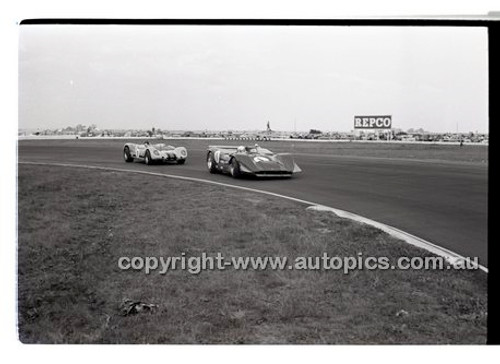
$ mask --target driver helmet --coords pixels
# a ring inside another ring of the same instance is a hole
[[[244,152],[246,151],[244,150],[246,150],[244,146],[240,146],[237,148],[237,152],[241,152],[239,153]]]

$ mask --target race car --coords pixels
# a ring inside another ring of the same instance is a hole
[[[210,173],[226,173],[236,178],[245,175],[260,177],[290,177],[295,173],[301,172],[300,168],[295,162],[292,155],[288,153],[274,153],[267,149],[259,147],[257,144],[254,146],[209,146],[207,154],[207,166]]]
[[[178,164],[184,164],[187,157],[187,150],[183,147],[176,147],[168,145],[164,143],[152,144],[148,141],[141,144],[131,143],[126,143],[123,150],[124,161],[129,163],[135,160],[143,161],[148,165],[158,162],[175,162]]]

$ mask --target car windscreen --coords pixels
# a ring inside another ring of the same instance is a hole
[[[167,145],[164,143],[161,143],[153,145],[153,147],[159,150],[170,150],[174,149],[174,147],[169,145]]]

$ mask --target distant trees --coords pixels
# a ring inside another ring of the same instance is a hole
[[[310,129],[309,134],[318,135],[318,134],[322,134],[322,131],[315,129]]]

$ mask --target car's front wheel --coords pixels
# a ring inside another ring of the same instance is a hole
[[[212,152],[209,152],[207,156],[207,166],[210,173],[215,173],[217,172],[216,163]]]
[[[177,164],[181,165],[185,163],[186,160],[184,159],[179,159],[178,161],[177,159]]]
[[[234,157],[231,162],[230,171],[230,173],[233,178],[237,178],[240,177],[241,174],[239,164]]]
[[[130,153],[129,147],[127,145],[124,149],[124,157],[125,163],[126,161],[128,163],[133,162],[133,158]]]
[[[145,154],[145,158],[144,160],[146,165],[151,165],[153,164],[153,160],[151,159],[151,155],[148,149]]]

